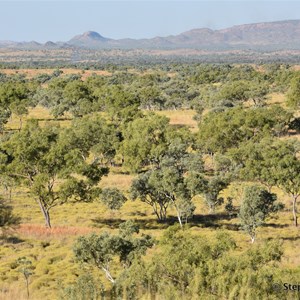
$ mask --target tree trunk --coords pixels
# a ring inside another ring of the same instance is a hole
[[[182,224],[181,217],[178,211],[177,212],[177,216],[179,224],[181,228],[183,227]]]
[[[154,207],[152,207],[154,212],[156,215],[158,220],[161,221],[160,215],[159,214],[156,208]]]
[[[22,123],[22,117],[19,117],[19,131],[21,131],[22,127],[23,123],[22,125],[23,121]]]
[[[9,187],[9,200],[11,203],[12,199],[12,187]]]
[[[44,207],[43,203],[39,200],[37,200],[38,204],[39,204],[40,208],[45,220],[45,225],[47,228],[51,228],[50,216],[49,211],[49,210]]]
[[[11,186],[5,184],[4,187],[4,192],[9,201],[11,202],[12,198],[12,187],[9,187]]]
[[[161,221],[165,221],[166,219],[166,209],[167,211],[166,207],[165,207],[162,205],[160,205],[160,213],[159,211],[160,219]]]
[[[26,284],[27,294],[27,298],[28,300],[30,295],[29,290],[29,281],[27,276],[25,276]]]
[[[181,218],[180,213],[177,207],[177,205],[175,205],[176,210],[177,214],[177,217],[181,228],[183,228],[183,226]]]
[[[111,275],[108,269],[104,267],[102,267],[102,269],[105,273],[106,277],[110,282],[114,284],[115,282],[115,281]]]
[[[293,214],[294,224],[297,228],[298,225],[297,220],[297,209],[296,204],[297,206],[297,201],[298,195],[293,195],[292,199],[293,207],[292,205]]]
[[[176,204],[174,199],[172,197],[171,200],[175,208],[177,213],[177,217],[181,228],[183,228],[183,226],[181,218],[180,212],[177,205]]]

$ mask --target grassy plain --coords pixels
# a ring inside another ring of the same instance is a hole
[[[25,280],[15,267],[16,260],[20,257],[26,257],[31,260],[35,269],[33,274],[30,278],[30,285],[31,299],[57,299],[57,293],[60,288],[60,284],[65,286],[76,280],[77,276],[85,272],[94,272],[108,289],[109,285],[103,275],[91,269],[85,269],[73,260],[72,245],[78,236],[88,234],[93,232],[98,233],[105,231],[114,233],[121,222],[130,219],[135,220],[140,226],[142,232],[150,234],[159,239],[163,231],[168,225],[176,222],[175,211],[170,209],[168,223],[164,224],[158,223],[150,207],[139,201],[129,201],[118,211],[110,211],[100,203],[69,203],[52,209],[53,228],[49,230],[43,226],[43,219],[37,205],[25,191],[14,191],[12,203],[16,214],[20,216],[22,221],[21,225],[10,233],[9,237],[1,240],[0,257],[0,299],[26,299]],[[283,243],[284,255],[281,266],[293,268],[300,264],[300,253],[296,250],[300,248],[299,229],[294,228],[292,224],[289,199],[285,197],[283,193],[279,191],[280,200],[286,204],[287,209],[270,219],[265,226],[259,229],[257,243],[276,238],[282,239]],[[251,246],[248,238],[239,228],[238,218],[230,218],[222,212],[224,207],[219,208],[215,214],[210,214],[205,206],[201,197],[196,197],[195,202],[197,207],[194,218],[190,224],[192,232],[210,237],[215,236],[215,230],[222,230],[230,233],[237,243],[239,252]],[[112,174],[103,180],[101,186],[117,186],[126,190],[129,186],[131,178],[123,178],[118,174]],[[224,193],[237,195],[235,205],[239,202],[238,195],[242,185],[230,186]],[[155,247],[151,251],[156,252]]]
[[[161,111],[157,111],[156,113],[160,115],[164,115],[170,119],[170,124],[173,125],[184,125],[189,127],[193,132],[197,130],[197,121],[195,121],[193,117],[197,114],[194,110],[163,110]]]
[[[103,274],[92,269],[85,269],[73,260],[72,245],[78,236],[95,232],[116,232],[118,225],[123,221],[130,219],[134,220],[140,225],[141,231],[150,234],[159,239],[163,231],[168,225],[176,222],[174,209],[169,210],[168,224],[158,223],[151,207],[139,201],[129,201],[118,211],[111,211],[99,202],[89,203],[69,203],[53,208],[51,216],[53,225],[52,229],[46,229],[43,225],[43,219],[38,206],[25,189],[13,189],[11,204],[14,208],[15,213],[21,218],[21,225],[10,232],[7,236],[0,239],[0,300],[18,300],[27,299],[25,282],[15,263],[18,258],[25,256],[31,260],[34,267],[33,274],[29,279],[30,300],[50,299],[57,299],[60,287],[74,282],[79,275],[85,272],[94,272],[107,288],[109,286]],[[284,211],[267,220],[267,224],[259,229],[257,243],[278,238],[283,242],[284,255],[281,266],[294,268],[300,265],[300,232],[292,224],[292,219],[290,199],[286,197],[282,191],[277,190],[279,198],[286,206]],[[219,208],[215,214],[210,214],[201,197],[195,197],[196,207],[195,216],[190,225],[192,231],[196,234],[202,234],[208,237],[215,235],[215,230],[223,230],[230,233],[236,241],[240,252],[251,245],[248,236],[239,230],[239,223],[236,217],[230,218],[224,211],[224,206]],[[101,187],[117,187],[127,192],[134,176],[122,173],[115,167],[108,176],[103,178],[100,184]],[[159,111],[158,114],[167,116],[172,124],[188,125],[193,131],[197,130],[197,124],[193,117],[196,113],[192,110],[178,111]],[[54,120],[46,109],[38,107],[30,111],[24,122],[29,118],[36,118],[46,126],[48,122],[58,122],[63,126],[68,126],[71,120]],[[237,182],[224,191],[224,196],[233,195],[235,200],[234,204],[238,206],[240,194],[243,184]],[[282,104],[284,98],[280,93],[269,96],[269,102]],[[19,120],[13,117],[6,126],[11,129],[17,129],[19,125]],[[149,251],[155,253],[155,247]],[[118,272],[114,268],[111,272]]]

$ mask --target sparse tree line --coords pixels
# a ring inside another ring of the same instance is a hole
[[[251,52],[247,49],[242,49],[238,52],[215,51],[211,52],[195,54],[193,50],[187,55],[166,52],[159,54],[155,52],[140,49],[137,56],[135,51],[128,50],[114,49],[93,50],[89,49],[71,49],[63,49],[43,50],[39,52],[18,49],[16,54],[14,49],[7,49],[6,53],[3,53],[0,68],[17,69],[26,69],[37,68],[41,69],[50,68],[71,68],[93,70],[111,69],[109,70],[132,68],[138,69],[156,67],[163,68],[175,65],[181,65],[218,64],[285,64],[298,64],[300,56],[298,52],[288,51],[279,51],[275,48],[265,49],[266,52],[256,51],[253,48]]]
[[[120,209],[125,201],[141,201],[151,206],[158,222],[167,222],[170,208],[175,210],[179,227],[169,227],[159,245],[160,259],[144,260],[145,251],[158,243],[150,235],[138,235],[138,229],[134,223],[121,224],[118,235],[103,234],[80,237],[74,246],[74,254],[80,262],[95,265],[112,284],[112,292],[117,297],[138,298],[144,294],[180,299],[196,296],[234,299],[273,295],[271,283],[282,275],[294,279],[293,275],[279,269],[276,265],[282,255],[279,244],[271,244],[254,248],[237,256],[234,240],[222,234],[213,242],[190,233],[185,224],[193,221],[195,209],[194,197],[201,196],[212,215],[221,206],[230,216],[239,218],[241,228],[249,235],[251,242],[255,241],[258,227],[263,225],[269,216],[285,209],[290,210],[294,225],[298,226],[297,203],[300,196],[300,143],[291,136],[299,132],[299,121],[296,112],[300,104],[300,74],[288,66],[270,65],[259,71],[252,66],[212,65],[176,65],[166,71],[156,70],[144,75],[117,71],[111,76],[92,76],[83,81],[78,74],[65,76],[57,69],[52,75],[40,75],[30,80],[22,76],[0,76],[0,120],[1,134],[0,153],[1,183],[7,190],[24,185],[41,210],[47,227],[51,227],[51,209],[67,202],[100,201],[112,209]],[[192,108],[197,111],[198,131],[193,134],[186,126],[170,126],[168,118],[155,114],[154,110]],[[128,192],[110,188],[99,189],[99,181],[116,165],[124,171],[136,175]],[[72,118],[71,126],[63,127],[53,120],[42,126],[37,120],[29,120],[23,125],[23,118],[33,106],[45,106],[55,118]],[[94,278],[84,277],[67,289],[63,297],[76,298],[84,282],[91,282],[89,292],[100,297],[103,291],[93,283]],[[6,201],[0,200],[0,227],[8,226],[18,221]],[[278,105],[265,105],[269,92],[286,92],[287,110]],[[246,184],[238,203],[231,194],[224,198],[224,191],[237,181]],[[291,200],[291,206],[285,207],[271,190],[279,187]],[[12,132],[5,126],[13,113],[20,119],[19,130]],[[118,260],[120,272],[113,274],[110,266]],[[237,276],[242,276],[247,284],[241,282]],[[262,292],[261,285],[266,287]]]

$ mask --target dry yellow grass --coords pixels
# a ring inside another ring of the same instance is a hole
[[[102,188],[114,188],[112,187],[118,188],[125,191],[128,190],[134,177],[133,175],[108,173],[108,176],[106,176],[101,179],[100,186]]]
[[[269,95],[268,94],[267,104],[278,104],[285,108],[286,107],[285,100],[286,97],[285,94],[281,93],[273,93]]]
[[[107,231],[115,233],[118,225],[122,220],[135,219],[141,226],[142,232],[150,234],[159,239],[168,225],[157,222],[152,212],[151,207],[139,201],[129,201],[118,211],[110,211],[99,203],[69,203],[53,209],[52,218],[54,226],[52,230],[48,230],[42,227],[43,220],[36,204],[25,194],[18,191],[18,195],[14,195],[12,203],[16,212],[22,216],[23,224],[15,232],[22,242],[18,244],[8,244],[0,250],[0,275],[5,280],[0,285],[0,300],[23,299],[24,284],[22,276],[17,274],[11,267],[14,261],[22,256],[28,257],[33,261],[35,268],[30,285],[31,299],[56,299],[57,279],[62,280],[65,285],[75,280],[74,273],[81,274],[80,266],[73,261],[72,246],[78,235]],[[284,255],[281,267],[296,267],[300,261],[300,253],[295,250],[299,248],[299,229],[293,228],[289,206],[289,200],[281,191],[273,189],[287,206],[287,210],[279,213],[277,217],[269,218],[266,226],[259,228],[256,243],[261,243],[267,240],[275,238],[284,239]],[[196,197],[194,201],[197,207],[196,212],[196,217],[190,230],[195,234],[210,237],[215,235],[215,225],[228,232],[236,241],[240,252],[251,247],[248,235],[241,231],[230,229],[239,227],[239,222],[238,218],[230,219],[222,218],[209,221],[205,218],[208,213],[202,197]],[[127,186],[131,177],[130,175],[116,174],[111,173],[111,175],[103,179],[101,185],[123,187]],[[241,187],[237,183],[235,187],[225,191],[224,196],[231,194],[236,198],[235,205],[239,202],[238,191]],[[104,284],[108,285],[102,273],[98,271],[97,276]],[[157,255],[157,249],[155,247],[149,251],[150,255]],[[175,218],[174,208],[170,208],[169,214]],[[223,208],[219,208],[216,213],[222,213]],[[195,221],[200,215],[202,220]]]
[[[197,122],[193,118],[197,113],[193,110],[164,110],[155,112],[159,115],[162,115],[168,117],[171,125],[184,125],[189,127],[192,131],[196,131],[198,127],[197,126]],[[43,125],[47,122],[51,121],[52,122],[58,122],[62,127],[69,126],[71,122],[71,115],[65,115],[66,119],[61,119],[57,121],[55,119],[50,113],[48,109],[41,106],[38,106],[29,110],[29,114],[23,117],[23,124],[25,124],[27,119],[38,119],[41,125]],[[15,115],[13,115],[6,125],[6,128],[11,129],[19,129],[20,123],[19,118]]]
[[[291,67],[292,70],[299,71],[300,69],[300,65],[295,65]]]
[[[25,256],[32,259],[36,268],[30,284],[31,299],[56,299],[57,279],[63,280],[65,285],[75,280],[75,273],[80,273],[80,266],[73,261],[72,246],[78,235],[105,231],[116,232],[119,223],[125,220],[132,219],[139,223],[143,232],[148,233],[159,239],[168,224],[158,223],[151,207],[140,201],[127,201],[119,211],[110,211],[99,201],[92,203],[67,203],[52,209],[51,214],[54,227],[50,231],[43,227],[44,220],[35,201],[22,190],[18,188],[14,193],[12,203],[15,213],[21,216],[22,224],[14,233],[20,241],[19,243],[6,243],[0,250],[0,300],[27,299],[24,290],[24,282],[21,275],[11,268],[11,264],[19,257]],[[267,220],[267,225],[258,229],[258,235],[256,243],[260,243],[270,239],[278,238],[283,240],[284,256],[280,266],[293,268],[300,265],[300,254],[298,250],[300,245],[299,230],[292,225],[292,218],[290,200],[281,190],[273,189],[278,195],[279,200],[285,203],[286,210]],[[251,246],[248,235],[238,229],[239,222],[237,218],[230,219],[222,218],[224,207],[216,209],[221,218],[209,221],[209,212],[201,196],[199,196],[194,198],[196,209],[196,217],[192,224],[192,233],[205,235],[209,238],[215,234],[216,227],[225,230],[236,240],[239,249],[244,250]],[[193,131],[197,130],[197,123],[192,117],[197,113],[192,110],[160,111],[156,114],[168,116],[171,125],[186,125]],[[116,187],[127,192],[134,176],[121,173],[121,169],[113,168],[108,176],[102,178],[100,187]],[[47,122],[56,122],[47,109],[40,107],[35,107],[24,120],[31,118],[38,118],[43,125]],[[238,206],[240,202],[240,195],[242,188],[242,183],[236,183],[223,192],[224,197],[230,196],[234,197],[234,205]],[[284,104],[284,94],[271,94],[268,103]],[[6,127],[17,129],[19,125],[18,119],[14,116]],[[167,214],[175,219],[175,210],[171,206]],[[58,121],[63,126],[68,126],[71,120]],[[106,284],[104,276],[100,273],[96,275]],[[155,247],[149,251],[153,255],[157,254]]]
[[[14,282],[13,284],[5,284],[1,286],[0,291],[0,300],[27,300],[28,298],[26,294],[25,281],[23,283],[20,279],[18,282]],[[34,297],[30,297],[31,300],[41,300],[38,298]]]
[[[20,74],[24,75],[28,78],[32,78],[38,75],[43,74],[49,74],[49,75],[53,73],[54,69],[17,69],[19,70],[13,69],[4,69],[0,72],[9,75],[13,75]],[[82,76],[82,80],[94,74],[104,76],[111,76],[112,73],[105,70],[94,70],[96,71],[90,70],[85,70],[83,71],[78,69],[66,68],[67,69],[61,68],[63,69],[59,69],[63,72],[63,75],[76,74],[78,74]]]
[[[52,117],[48,109],[41,106],[38,106],[34,108],[29,110],[28,118],[32,118],[39,119],[49,120],[54,119],[53,115]]]
[[[170,120],[170,124],[173,125],[183,125],[187,126],[193,131],[197,130],[197,123],[193,118],[196,114],[197,113],[193,110],[164,110],[155,112],[159,115],[163,115],[169,118]]]
[[[62,127],[70,126],[71,122],[71,117],[67,115],[65,119],[61,119],[57,120],[51,115],[49,110],[41,106],[38,106],[32,109],[29,109],[29,114],[24,116],[23,117],[22,119],[23,127],[26,122],[26,120],[31,119],[38,119],[41,126],[46,126],[50,121],[52,124],[56,123],[60,125]],[[5,127],[8,129],[11,129],[16,130],[20,128],[20,121],[19,117],[13,114],[11,118],[9,120]]]
[[[1,69],[1,71],[0,72],[10,76],[10,75],[14,75],[19,74],[24,75],[28,78],[30,79],[35,77],[38,75],[42,74],[46,74],[51,75],[54,71],[56,69],[52,69],[46,68],[44,69]],[[63,72],[62,75],[79,74],[84,81],[86,78],[95,74],[101,76],[111,76],[112,72],[105,70],[83,70],[72,68],[58,68]],[[142,76],[148,74],[156,74],[157,72],[153,70],[150,69],[146,71],[142,72],[138,70],[134,69],[128,69],[126,73],[140,75]],[[174,72],[170,72],[165,74],[170,77],[174,77],[178,74]],[[123,72],[121,71],[116,71],[116,73]]]

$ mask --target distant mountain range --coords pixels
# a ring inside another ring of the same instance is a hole
[[[173,35],[165,37],[156,37],[148,39],[112,39],[102,36],[98,33],[93,31],[89,31],[74,37],[66,42],[53,42],[49,41],[44,44],[38,43],[34,41],[26,42],[0,41],[0,48],[10,48],[34,50],[37,49],[54,49],[73,48],[96,49],[192,49],[215,50],[240,50],[249,49],[266,51],[300,49],[300,20],[282,21],[258,23],[234,26],[226,29],[214,30],[207,28],[194,29],[177,35]]]

